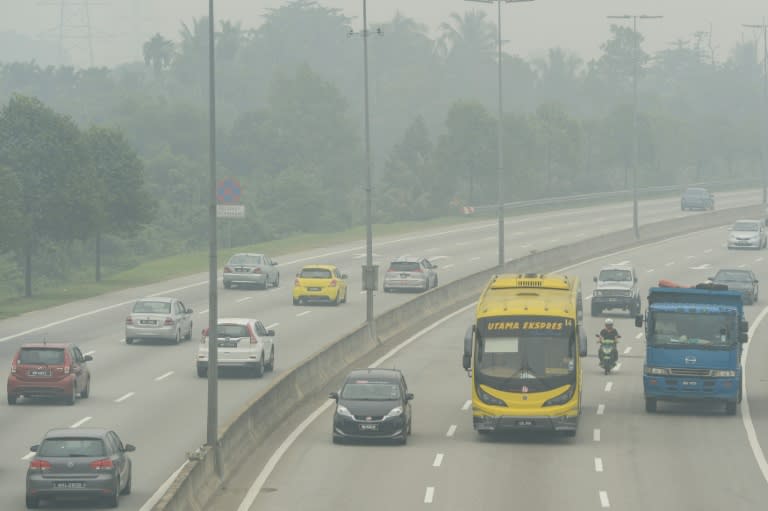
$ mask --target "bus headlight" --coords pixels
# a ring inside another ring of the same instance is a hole
[[[505,402],[489,394],[483,390],[478,386],[477,389],[477,393],[481,401],[482,401],[486,404],[497,406],[502,406],[506,407],[507,405]]]
[[[668,368],[664,368],[652,367],[649,366],[645,368],[645,374],[647,375],[664,376],[669,375],[669,370]]]
[[[575,388],[572,384],[565,392],[546,401],[542,406],[552,406],[561,405],[566,403],[571,400],[574,394]]]
[[[736,371],[734,370],[712,370],[709,374],[713,377],[735,377],[736,375]]]

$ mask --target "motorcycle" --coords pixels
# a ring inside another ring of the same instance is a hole
[[[609,339],[604,339],[598,333],[596,336],[600,345],[598,353],[600,367],[602,367],[605,375],[608,375],[610,372],[616,365],[618,357],[617,344],[617,340]]]

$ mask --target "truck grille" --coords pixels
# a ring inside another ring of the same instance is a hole
[[[710,376],[710,369],[698,369],[676,368],[670,368],[670,375],[674,376],[693,377],[706,377]]]
[[[602,296],[622,296],[620,297],[630,296],[630,291],[624,290],[602,290],[601,292]]]

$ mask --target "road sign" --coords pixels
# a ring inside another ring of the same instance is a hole
[[[241,186],[238,180],[234,178],[223,178],[225,179],[218,180],[216,190],[217,202],[220,204],[239,204],[241,193]]]
[[[216,214],[217,218],[245,218],[245,206],[237,204],[217,204],[217,209]]]

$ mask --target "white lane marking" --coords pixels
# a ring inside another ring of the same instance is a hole
[[[431,256],[427,258],[431,261],[434,260],[446,259],[450,256],[442,255],[438,255],[436,256]]]
[[[473,257],[468,260],[470,261],[475,261],[481,259],[478,255],[477,257]]]
[[[165,493],[181,471],[184,469],[189,460],[186,460],[157,490],[142,506],[138,511],[150,511]],[[330,400],[327,404],[331,404]]]
[[[248,300],[252,299],[252,296],[247,296],[236,300],[236,303],[241,303]]]
[[[605,405],[603,404],[599,404],[597,408],[597,415],[603,415],[605,410]]]
[[[86,355],[91,355],[91,356],[95,354],[97,352],[94,350],[89,351],[82,354]]]
[[[266,325],[266,329],[273,329],[280,325],[280,323],[278,322],[271,324],[267,326]]]
[[[597,472],[603,472],[603,463],[601,458],[597,456],[594,460],[595,470]]]
[[[763,257],[758,257],[753,261],[758,262],[759,262],[763,261]]]
[[[130,392],[114,400],[115,403],[119,403],[124,401],[136,394],[134,392]]]
[[[591,297],[593,296],[589,295],[588,296],[583,298],[585,300],[589,300],[593,298]]]
[[[599,428],[595,428],[594,430],[593,428],[593,441],[596,442],[600,442],[601,438],[601,431]]]
[[[430,487],[426,487],[426,490],[424,499],[424,503],[426,504],[430,504],[433,502],[435,489],[434,487],[428,486]]]
[[[610,504],[607,491],[601,490],[599,492],[599,496],[602,508],[609,508]]]
[[[614,263],[615,265],[620,266],[625,266],[630,264],[631,262],[631,260],[624,260],[617,263]]]
[[[481,239],[484,241],[494,241],[498,239],[498,237],[496,236],[489,236]]]
[[[471,405],[471,400],[466,400],[461,409],[465,411],[469,409]]]
[[[613,370],[613,372],[619,372],[621,368],[622,363],[620,362],[618,362]]]
[[[92,417],[86,417],[84,418],[70,426],[70,428],[77,428],[92,419]]]
[[[304,311],[295,315],[297,316],[295,317],[299,317],[304,316],[311,313],[313,311]]]
[[[455,266],[455,264],[447,264],[442,267],[442,269],[447,269],[451,268]]]
[[[700,265],[692,267],[689,267],[689,269],[694,270],[701,270],[710,269],[711,267],[712,266],[708,263],[705,263]]]
[[[638,332],[640,333],[636,334],[635,338],[638,339],[642,338],[643,334],[643,332]]]
[[[36,453],[32,451],[31,451],[20,459],[25,461],[30,459],[35,456]]]
[[[651,273],[655,271],[655,269],[650,269],[646,270],[647,273]]]
[[[695,255],[689,255],[688,254],[687,259],[692,259],[696,257]]]
[[[360,293],[362,295],[367,293],[367,291],[365,290],[361,290]]]
[[[560,241],[560,239],[558,238],[553,239],[549,240],[551,244],[552,243],[556,243]]]
[[[462,246],[469,245],[475,243],[475,241],[465,241],[461,242],[456,242],[455,245],[458,246]],[[495,237],[494,238],[495,240]]]
[[[743,400],[741,404],[741,413],[742,419],[750,446],[758,466],[766,482],[768,482],[768,463],[764,452],[761,447],[752,419],[749,403],[746,373],[747,365],[745,362],[742,374],[744,389]],[[754,339],[754,335],[759,325],[768,313],[768,307],[765,307],[753,322],[749,330],[748,335],[750,339]],[[751,344],[747,342],[744,348],[744,359],[748,361],[748,352]]]
[[[444,453],[437,453],[433,462],[433,467],[440,467],[442,463],[444,457]]]
[[[629,346],[627,347],[626,347],[623,353],[625,355],[630,353],[633,347]]]
[[[711,253],[713,249],[709,248],[710,249],[706,249],[702,252],[707,253]]]
[[[301,434],[324,412],[333,405],[333,400],[325,402],[313,412],[300,424],[295,428],[273,453],[265,465],[239,505],[236,511],[249,511],[253,503],[267,480],[283,456]],[[477,303],[473,302],[451,313],[419,331],[370,365],[371,368],[375,368],[397,353],[423,336],[453,318],[475,307]],[[149,511],[172,483],[178,473],[181,469],[167,481],[165,488],[162,492],[158,491],[150,500],[155,499],[151,504],[149,500],[139,511]],[[454,433],[456,427],[452,426]]]
[[[742,264],[738,265],[738,268],[742,268],[746,267],[746,264]]]
[[[174,374],[174,371],[170,371],[168,372],[153,379],[156,381],[160,381]]]
[[[578,238],[582,238],[586,236],[586,233],[582,232],[575,234],[575,237]]]
[[[609,392],[611,391],[613,386],[613,382],[610,381],[605,384],[605,389],[604,387],[605,392]]]
[[[199,314],[207,314],[209,311],[209,309],[206,309],[199,311]]]
[[[665,263],[665,266],[668,267],[669,267],[675,264],[674,260],[669,262]]]
[[[448,429],[447,433],[446,434],[447,437],[451,437],[455,434],[457,427],[456,425],[451,425]]]
[[[520,245],[521,248],[526,248],[531,247],[531,244],[529,243],[524,244]]]

